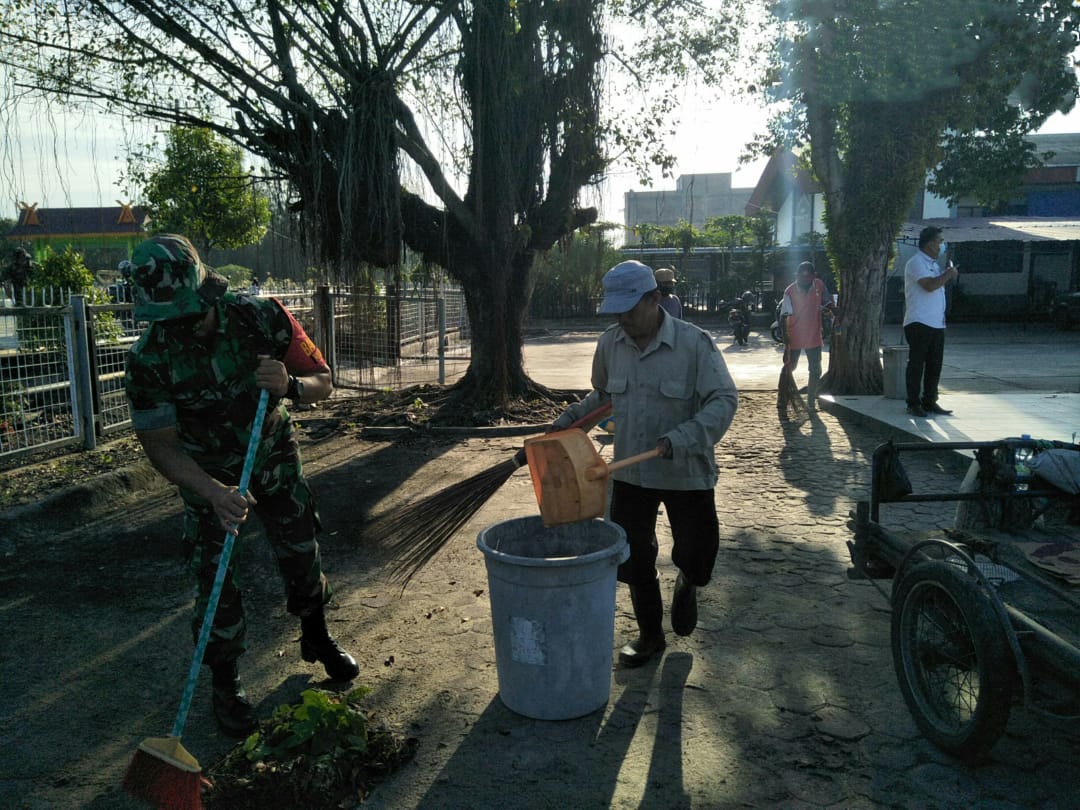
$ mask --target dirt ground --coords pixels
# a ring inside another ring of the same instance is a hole
[[[847,515],[868,485],[870,453],[890,433],[880,426],[847,423],[823,413],[798,429],[780,429],[770,393],[744,394],[737,420],[717,451],[722,472],[717,501],[724,541],[713,582],[701,592],[699,628],[689,639],[671,635],[665,656],[638,671],[614,668],[608,706],[581,719],[546,723],[516,715],[499,702],[486,567],[474,540],[481,527],[537,511],[527,471],[518,471],[404,592],[381,576],[377,552],[365,545],[364,520],[398,503],[430,493],[512,456],[522,437],[363,430],[364,416],[335,405],[302,413],[304,463],[323,513],[323,561],[336,589],[331,631],[358,658],[372,711],[419,742],[415,759],[373,790],[364,805],[378,808],[749,807],[1063,808],[1080,806],[1074,784],[1080,744],[1077,726],[1048,722],[1016,706],[1004,737],[979,767],[960,763],[923,740],[905,708],[891,667],[888,599],[870,584],[847,579]],[[188,627],[192,588],[179,555],[179,500],[146,466],[116,462],[74,474],[99,482],[48,500],[4,472],[13,500],[0,516],[0,607],[5,629],[0,665],[0,806],[16,808],[129,807],[119,785],[138,741],[169,732],[192,651]],[[324,678],[321,670],[299,660],[299,623],[287,614],[272,557],[257,529],[239,547],[251,629],[241,674],[263,717]],[[236,744],[216,732],[203,679],[185,732],[183,744],[209,768]],[[948,524],[952,515],[939,504],[897,506],[893,521],[914,528]],[[956,466],[927,460],[908,471],[940,485],[956,481]],[[674,579],[666,521],[660,518],[660,574],[667,602]],[[620,586],[615,621],[616,647],[634,628],[627,592]],[[59,486],[44,470],[64,458],[41,461],[36,480]],[[136,451],[116,446],[114,459]]]

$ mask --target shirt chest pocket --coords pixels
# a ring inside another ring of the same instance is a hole
[[[659,390],[661,395],[665,400],[669,399],[678,402],[690,401],[694,394],[694,389],[691,380],[683,379],[672,379],[670,380],[662,380],[659,385]]]
[[[626,393],[629,385],[627,377],[614,377],[609,379],[607,385],[607,392],[612,395],[620,395]]]

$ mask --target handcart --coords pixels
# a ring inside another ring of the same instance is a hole
[[[854,538],[849,544],[852,579],[891,579],[891,646],[895,672],[906,704],[924,736],[945,751],[970,761],[983,757],[1002,736],[1014,701],[1031,711],[1063,720],[1080,720],[1080,514],[1080,483],[1032,472],[1033,467],[1073,465],[1080,456],[1080,445],[1021,437],[990,442],[886,443],[874,452],[869,500],[859,502],[850,522]],[[969,450],[975,457],[956,492],[918,492],[913,486],[900,459],[923,453],[953,454]],[[883,505],[933,501],[957,501],[955,528],[921,532],[887,528],[881,518]]]

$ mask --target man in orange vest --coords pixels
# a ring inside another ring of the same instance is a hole
[[[809,379],[807,389],[807,408],[815,409],[817,388],[821,376],[823,339],[822,332],[822,309],[832,310],[834,306],[823,282],[816,277],[814,265],[806,260],[797,267],[796,281],[785,289],[781,310],[781,325],[787,347],[792,371],[796,367],[801,352],[805,351],[809,368]]]

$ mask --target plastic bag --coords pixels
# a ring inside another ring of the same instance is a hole
[[[900,460],[900,455],[891,439],[883,448],[878,448],[881,454],[875,493],[878,502],[886,502],[897,501],[913,492],[913,488],[907,473]]]

